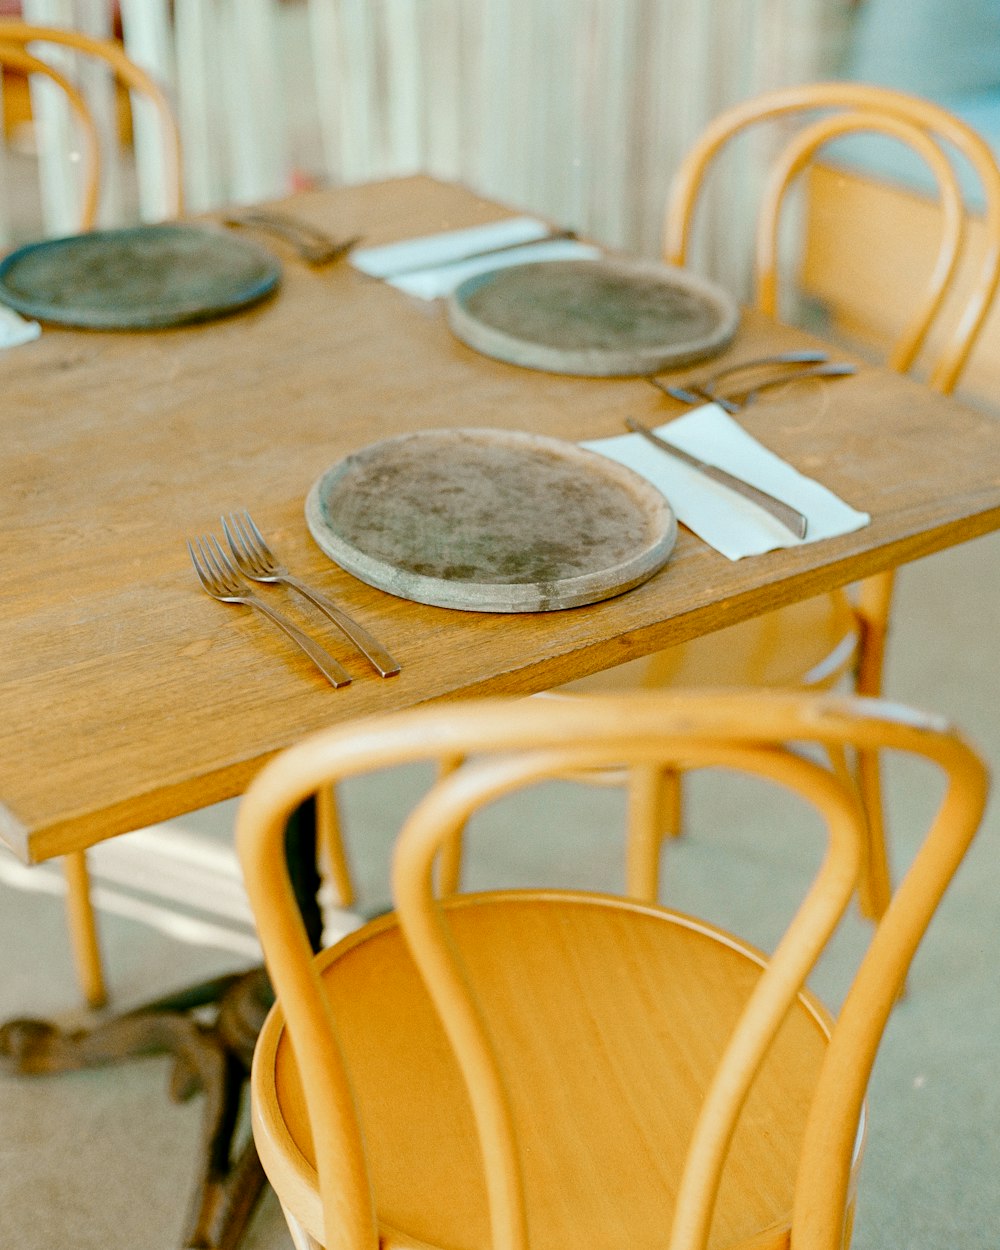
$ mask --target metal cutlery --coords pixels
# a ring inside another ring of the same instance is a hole
[[[296,590],[321,610],[366,657],[383,678],[399,674],[400,666],[382,645],[340,608],[293,575],[277,560],[249,513],[245,511],[241,514],[234,513],[222,518],[223,529],[237,567],[246,577],[259,582],[284,584]]]
[[[740,408],[750,405],[761,391],[808,378],[830,378],[851,376],[857,373],[857,366],[849,362],[827,362],[810,367],[801,368],[792,373],[787,373],[768,378],[754,384],[752,388],[742,393],[737,392]]]
[[[351,677],[335,659],[282,614],[261,599],[236,571],[214,536],[208,535],[188,541],[187,545],[194,569],[205,591],[219,601],[250,606],[263,613],[303,650],[336,688],[351,683]]]
[[[669,385],[661,382],[653,375],[646,380],[671,397],[685,403],[698,404],[705,402],[715,402],[731,413],[737,412],[740,406],[735,401],[715,394],[722,380],[742,372],[751,372],[773,366],[787,365],[792,366],[825,364],[828,359],[827,352],[820,350],[805,349],[785,352],[734,363],[702,378],[690,380],[683,385]],[[778,375],[782,381],[801,376],[801,371],[796,368],[785,374]]]
[[[750,484],[718,467],[705,462],[661,438],[654,431],[631,417],[625,419],[626,427],[647,439],[659,449],[706,476],[749,500],[767,512],[797,538],[805,539],[807,531],[807,518],[785,502]]]
[[[577,232],[571,229],[555,229],[537,238],[528,239],[470,252],[436,262],[432,261],[425,261],[404,266],[386,273],[380,273],[376,275],[380,280],[388,281],[428,270],[438,270],[522,248],[526,248],[560,240],[574,240],[578,238]]]
[[[249,210],[225,217],[224,224],[231,227],[250,227],[275,234],[291,244],[301,259],[314,267],[332,263],[342,258],[361,241],[362,236],[358,235],[345,239],[335,239],[325,232],[297,218],[271,211]]]

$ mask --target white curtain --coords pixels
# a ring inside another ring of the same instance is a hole
[[[322,174],[334,180],[352,181],[419,169],[459,180],[512,205],[536,211],[616,247],[648,255],[659,254],[666,189],[679,157],[708,120],[728,104],[776,85],[825,77],[836,71],[850,23],[851,0],[306,0],[312,21],[310,47],[324,136]],[[714,190],[710,226],[701,236],[703,261],[717,274],[733,279],[754,193],[751,153],[743,153]]]
[[[126,48],[168,83],[181,121],[189,208],[196,210],[278,196],[293,188],[297,172],[331,182],[352,182],[425,170],[580,230],[609,245],[652,256],[660,252],[662,215],[669,180],[680,156],[707,121],[726,105],[771,86],[827,76],[837,69],[853,0],[175,0],[171,24],[167,0],[122,0]],[[708,228],[700,235],[702,265],[734,285],[754,193],[752,153],[743,153],[712,192]],[[25,0],[29,15],[71,24],[107,15],[106,0]]]

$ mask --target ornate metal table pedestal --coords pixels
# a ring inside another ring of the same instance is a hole
[[[162,998],[86,1029],[64,1030],[44,1020],[14,1019],[0,1026],[0,1062],[7,1071],[36,1076],[102,1066],[145,1055],[170,1054],[174,1059],[169,1089],[173,1101],[183,1101],[201,1092],[204,1101],[201,1157],[185,1229],[184,1250],[231,1250],[238,1245],[266,1181],[251,1136],[237,1142],[239,1113],[257,1035],[274,998],[264,967],[211,980]],[[316,869],[314,805],[306,804],[291,821],[287,837],[287,848],[297,896],[313,949],[320,945],[323,924],[317,900],[319,878]]]

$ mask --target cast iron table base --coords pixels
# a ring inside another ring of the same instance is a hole
[[[241,1144],[236,1141],[237,1122],[256,1037],[274,998],[263,967],[210,980],[85,1029],[63,1030],[45,1020],[15,1019],[0,1026],[0,1067],[24,1075],[52,1074],[116,1063],[139,1056],[168,1053],[174,1058],[169,1089],[173,1101],[183,1101],[200,1092],[204,1097],[201,1154],[183,1242],[184,1250],[235,1250],[244,1232],[266,1180],[251,1137]],[[315,813],[311,802],[298,811],[288,827],[287,852],[295,890],[313,948],[319,949],[323,924],[317,899],[319,880],[316,870]]]

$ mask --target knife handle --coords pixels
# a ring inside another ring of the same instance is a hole
[[[624,422],[628,428],[644,437],[660,449],[711,479],[749,500],[767,512],[800,540],[806,537],[808,521],[806,517],[786,503],[718,467],[705,462],[661,438],[652,430],[629,416]]]

